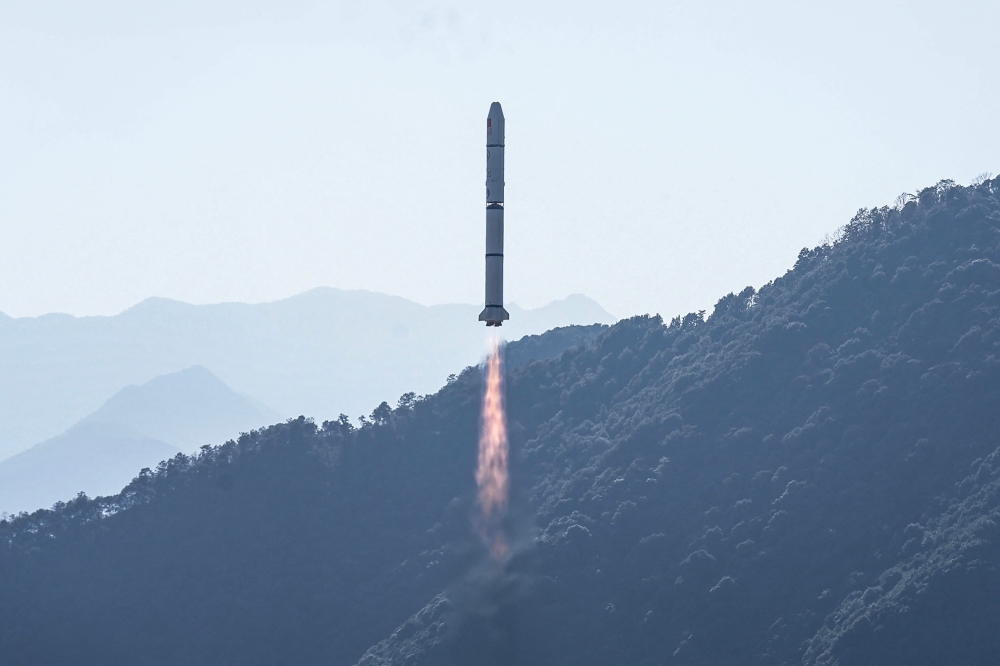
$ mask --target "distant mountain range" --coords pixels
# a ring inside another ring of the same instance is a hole
[[[233,391],[204,367],[194,366],[182,371],[158,377],[142,385],[125,387],[98,409],[59,435],[0,462],[0,515],[31,511],[67,501],[82,492],[92,497],[116,494],[145,468],[153,469],[178,453],[194,453],[201,447],[236,438],[242,433],[277,422],[281,418],[275,411],[251,398]],[[607,327],[601,325],[559,327],[541,335],[525,336],[510,348],[508,366],[515,369],[533,360],[555,357],[568,349],[591,341]]]
[[[510,439],[509,561],[494,561],[476,530],[476,464],[484,377],[478,367],[466,368],[434,394],[380,410],[361,425],[293,419],[169,462],[139,476],[115,497],[85,499],[0,522],[0,659],[4,666],[140,664],[144,665],[571,666],[994,666],[1000,654],[1000,243],[1000,177],[965,188],[943,181],[894,206],[862,211],[829,243],[801,252],[793,268],[758,290],[751,287],[721,297],[710,316],[632,317],[563,352],[550,334],[508,345],[508,360],[543,350],[550,358],[507,367],[506,400]]]
[[[369,292],[319,288],[282,301],[260,304],[229,303],[199,306],[158,298],[149,299],[118,315],[107,317],[75,317],[59,313],[31,318],[0,317],[0,460],[57,435],[96,409],[121,388],[196,365],[203,366],[234,390],[269,405],[282,417],[306,415],[332,419],[342,412],[354,417],[368,413],[383,400],[392,402],[404,392],[426,393],[437,389],[452,371],[476,363],[485,348],[483,328],[477,319],[478,305],[423,306],[402,298]],[[511,320],[499,331],[509,340],[572,324],[612,323],[615,319],[591,299],[577,294],[532,311],[510,304]]]
[[[93,496],[115,494],[145,467],[155,468],[157,464],[181,451],[191,453],[199,447],[237,437],[243,432],[276,422],[280,418],[276,412],[248,397],[237,394],[202,366],[195,366],[182,371],[159,377],[141,386],[128,386],[117,393],[101,407],[59,435],[0,462],[0,512],[15,513],[49,506],[58,501],[66,501],[81,491]]]

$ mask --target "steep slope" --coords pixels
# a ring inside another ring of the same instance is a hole
[[[140,386],[129,386],[120,391],[95,412],[80,421],[64,433],[0,463],[0,511],[12,513],[51,506],[54,502],[71,498],[79,491],[93,496],[115,494],[145,467],[155,467],[158,462],[172,457],[179,451],[192,452],[200,446],[229,439],[279,419],[274,411],[248,397],[237,394],[203,367],[195,366],[185,370],[156,378]]]
[[[150,299],[114,317],[77,317],[55,314],[34,318],[0,319],[0,460],[58,434],[95,409],[121,388],[199,364],[207,368],[236,391],[256,398],[286,417],[306,413],[345,412],[353,416],[366,413],[386,395],[398,395],[406,391],[429,392],[439,387],[447,375],[477,360],[483,343],[476,319],[480,308],[472,305],[423,306],[401,298],[376,293],[321,288],[278,302],[249,305],[238,303],[196,306],[164,299]],[[510,308],[515,320],[503,329],[510,339],[572,324],[612,323],[614,319],[593,301],[582,296],[573,296],[537,309]]]
[[[711,317],[640,317],[620,322],[588,345],[510,371],[508,381],[513,495],[509,529],[515,552],[503,570],[491,565],[470,528],[480,372],[470,367],[434,396],[375,411],[367,426],[297,420],[167,464],[137,480],[117,498],[80,501],[0,525],[0,649],[12,664],[78,663],[405,664],[987,664],[995,661],[1000,517],[1000,183],[999,178],[967,188],[941,182],[900,207],[862,211],[831,244],[802,252],[794,269],[758,291],[749,288],[721,299]]]

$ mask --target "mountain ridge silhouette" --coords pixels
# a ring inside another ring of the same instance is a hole
[[[9,663],[146,663],[312,663],[421,666],[461,664],[663,664],[830,665],[993,664],[1000,608],[1000,406],[1000,182],[999,178],[964,187],[945,180],[891,206],[862,210],[828,243],[801,252],[793,268],[758,290],[750,287],[722,296],[711,315],[630,317],[557,355],[509,368],[506,385],[511,467],[510,560],[497,567],[472,527],[476,509],[475,464],[483,375],[470,365],[435,393],[376,408],[359,428],[347,420],[294,419],[161,464],[112,497],[78,500],[0,524],[0,644]]]

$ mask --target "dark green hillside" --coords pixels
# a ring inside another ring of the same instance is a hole
[[[303,418],[246,435],[191,458],[180,455],[139,476],[118,496],[93,500],[84,498],[0,524],[0,664],[216,664],[351,663],[451,580],[455,562],[479,557],[468,533],[478,430],[478,372],[471,367],[431,399],[404,395],[395,409],[383,403],[359,430],[344,418],[318,426]],[[510,346],[514,367],[592,340],[607,326],[563,327]]]
[[[722,298],[708,320],[696,313],[668,322],[645,316],[621,322],[584,347],[510,371],[508,385],[513,461],[515,555],[504,575],[491,574],[471,533],[470,519],[480,377],[470,368],[433,397],[377,411],[365,428],[295,421],[208,451],[198,460],[180,459],[138,480],[118,499],[79,502],[5,524],[0,533],[0,651],[11,663],[366,664],[993,664],[1000,645],[1000,344],[1000,178],[965,188],[943,181],[899,207],[861,211],[833,244],[803,251],[793,269],[758,292],[750,289]]]

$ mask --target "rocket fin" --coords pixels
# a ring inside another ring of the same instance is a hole
[[[487,325],[500,326],[502,322],[509,319],[509,314],[503,307],[497,306],[488,306],[479,315],[478,320],[487,322]]]

